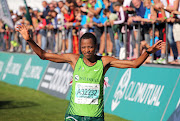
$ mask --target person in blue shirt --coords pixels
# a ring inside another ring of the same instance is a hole
[[[92,32],[90,33],[94,32],[93,22],[97,22],[97,21],[91,12],[88,12],[87,15],[81,15],[82,21],[81,19],[81,24],[82,28],[81,31],[81,35],[87,32]]]
[[[94,30],[95,34],[96,34],[98,46],[99,48],[100,43],[100,39],[104,31],[104,29],[103,25],[106,21],[107,19],[108,18],[103,16],[103,11],[105,8],[105,6],[102,0],[88,0],[88,9],[83,7],[80,9],[84,12],[88,12],[86,13],[91,12],[94,14],[93,23],[94,21],[94,27],[95,25]]]
[[[152,6],[151,7],[151,3],[152,5],[151,0],[144,0],[143,4],[145,7],[145,12],[143,17],[139,16],[136,17],[132,20],[137,21],[145,22],[152,23],[150,22],[154,23],[155,21],[155,16],[157,16],[157,15],[154,10]]]
[[[139,16],[143,18],[146,10],[146,8],[141,0],[132,0],[132,5],[133,3],[136,13],[136,15]]]

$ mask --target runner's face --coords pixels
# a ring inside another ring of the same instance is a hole
[[[85,58],[89,59],[93,57],[95,53],[96,48],[94,43],[92,39],[91,38],[89,39],[82,39],[81,42],[81,51]]]

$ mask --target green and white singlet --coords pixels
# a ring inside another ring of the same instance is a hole
[[[73,115],[83,116],[94,117],[104,118],[104,108],[103,91],[104,81],[103,68],[103,64],[101,59],[97,60],[96,64],[92,66],[88,66],[84,63],[83,59],[83,55],[80,55],[80,56],[75,66],[73,77],[72,89],[70,101],[66,114]]]

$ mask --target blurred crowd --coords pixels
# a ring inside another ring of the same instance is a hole
[[[34,8],[28,7],[31,19],[28,19],[27,12],[25,7],[21,7],[17,10],[10,11],[13,22],[15,27],[22,24],[26,25],[33,40],[44,50],[51,53],[76,53],[76,54],[80,53],[80,46],[79,39],[84,33],[89,32],[94,33],[97,39],[98,46],[96,53],[101,56],[107,55],[116,57],[120,59],[136,59],[145,50],[161,39],[169,44],[163,44],[162,49],[157,52],[152,56],[147,59],[147,63],[165,63],[166,54],[168,53],[169,63],[174,64],[180,64],[180,36],[177,34],[180,33],[180,0],[59,0],[58,2],[54,1],[47,3],[46,1],[42,1],[43,11],[39,11],[38,8]],[[30,47],[20,34],[0,20],[0,51],[33,53]],[[155,28],[152,27],[154,24]]]

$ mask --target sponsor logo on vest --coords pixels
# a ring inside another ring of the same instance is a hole
[[[164,86],[152,84],[150,84],[139,82],[132,81],[130,82],[131,73],[131,69],[127,69],[127,71],[125,72],[120,80],[118,85],[114,94],[114,99],[112,100],[111,111],[114,111],[120,103],[120,100],[124,99],[125,100],[141,103],[143,103],[149,105],[158,106],[160,105],[160,101],[159,100],[164,88]]]
[[[11,57],[8,63],[4,74],[3,75],[2,80],[4,80],[5,79],[7,74],[10,74],[18,76],[19,75],[19,71],[20,71],[22,65],[18,63],[13,63],[14,56],[11,56]]]
[[[51,67],[48,68],[45,77],[44,75],[44,80],[47,82],[42,82],[41,85],[41,87],[56,91],[61,93],[66,94],[69,88],[69,84],[71,80],[72,75],[72,71],[71,73],[70,70],[71,66],[68,64],[63,64],[63,65],[62,69],[58,69]]]
[[[3,68],[4,62],[0,61],[0,72],[1,72]]]
[[[29,78],[38,79],[36,80],[40,79],[40,75],[42,71],[43,68],[40,66],[31,66],[32,58],[30,58],[26,64],[22,74],[21,78],[19,82],[19,85],[21,85],[24,80],[24,78]]]
[[[91,78],[85,77],[81,77],[80,75],[79,80],[90,81],[100,82],[99,81],[99,79]]]
[[[74,79],[75,77],[75,81],[78,81],[79,80],[79,76],[77,75],[75,75]]]

